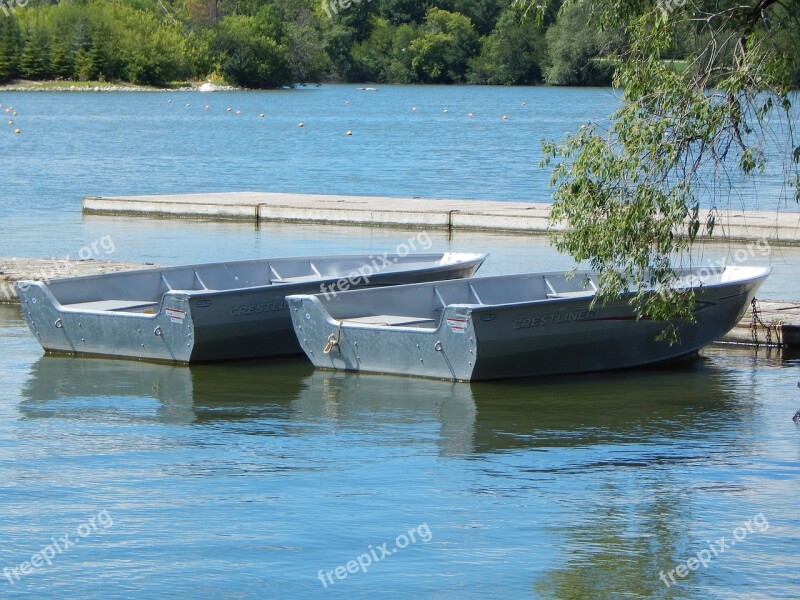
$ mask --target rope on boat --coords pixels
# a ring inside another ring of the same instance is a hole
[[[342,323],[343,322],[339,321],[338,330],[336,337],[332,334],[329,337],[326,345],[323,351],[325,355],[330,354],[334,347],[338,347],[341,336]]]

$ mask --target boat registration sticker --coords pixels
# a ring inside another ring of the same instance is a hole
[[[165,308],[166,315],[170,317],[170,321],[174,323],[182,323],[186,317],[186,312],[182,310],[171,308]]]
[[[462,334],[465,333],[466,328],[468,319],[466,315],[461,315],[457,314],[452,317],[449,317],[446,319],[449,326],[454,333]]]

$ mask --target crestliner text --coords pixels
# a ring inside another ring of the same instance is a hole
[[[595,312],[590,310],[582,310],[578,311],[564,312],[546,315],[543,315],[515,320],[513,326],[514,330],[524,329],[548,325],[564,323],[589,319],[594,317]]]

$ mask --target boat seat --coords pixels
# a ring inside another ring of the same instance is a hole
[[[342,319],[342,323],[384,326],[417,326],[435,324],[436,322],[434,319],[425,317],[401,316],[395,315],[375,315],[353,318]]]
[[[587,298],[592,297],[596,294],[594,290],[582,290],[580,291],[566,292],[548,293],[547,296],[549,299],[570,298]]]
[[[108,300],[79,303],[64,305],[65,309],[80,310],[125,312],[136,309],[141,309],[153,306],[157,306],[160,303],[143,300]]]

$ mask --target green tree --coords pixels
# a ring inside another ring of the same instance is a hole
[[[188,73],[183,46],[184,39],[178,26],[161,23],[152,14],[142,11],[127,10],[119,17],[126,32],[118,42],[119,53],[124,64],[124,78],[134,83],[158,86],[163,86],[182,77]]]
[[[84,47],[79,47],[75,55],[73,75],[80,81],[90,81],[98,79],[99,72],[95,64],[92,53]]]
[[[328,58],[331,75],[336,79],[346,81],[353,81],[359,78],[359,68],[356,60],[353,56],[353,46],[355,42],[355,31],[351,28],[337,23],[323,33],[323,49]]]
[[[360,42],[368,38],[371,32],[371,21],[372,17],[375,13],[371,3],[364,0],[358,2],[354,2],[347,8],[339,8],[339,3],[332,0],[323,4],[326,19],[331,23],[342,25],[350,30],[354,42]],[[327,11],[331,11],[329,15]]]
[[[381,0],[377,6],[380,16],[392,25],[396,27],[402,25],[415,23],[420,24],[424,21],[426,13],[438,3],[429,0]]]
[[[218,46],[221,56],[221,70],[226,79],[237,85],[252,88],[273,88],[293,84],[290,68],[284,51],[275,40],[267,36],[262,25],[254,16],[228,16],[219,23]]]
[[[25,36],[25,42],[20,59],[20,72],[22,77],[35,80],[45,79],[51,76],[50,64],[50,39],[47,31],[41,23],[37,23]]]
[[[0,82],[7,81],[18,76],[19,72],[19,60],[22,44],[21,35],[17,21],[13,14],[5,18],[0,19]]]
[[[565,5],[553,26],[547,31],[548,65],[544,71],[547,84],[564,86],[607,86],[611,84],[614,70],[614,62],[601,59],[602,55],[611,53],[619,44],[618,35],[606,29],[601,29],[596,19],[591,4],[583,2],[578,2]]]
[[[318,8],[314,0],[274,0],[273,4],[268,5],[259,11],[258,16],[262,24],[264,33],[276,41],[284,51],[293,82],[300,83],[317,82],[321,80],[328,65],[321,28],[315,13]]]
[[[429,83],[457,83],[465,80],[470,60],[476,55],[479,48],[479,39],[469,18],[461,14],[438,9],[432,9],[427,13],[423,35],[411,42],[411,50],[413,54],[412,65],[420,80]]]
[[[206,77],[216,70],[218,67],[214,50],[214,46],[216,39],[213,29],[200,28],[196,30],[190,30],[186,35],[184,47],[185,59],[187,66],[189,76],[200,77]]]
[[[64,40],[57,40],[52,47],[50,61],[51,59],[51,66],[50,70],[53,77],[60,79],[69,79],[73,76],[74,68],[74,61],[72,49]]]
[[[622,90],[621,106],[605,124],[590,123],[558,143],[545,144],[546,164],[555,159],[553,224],[564,228],[553,235],[556,247],[600,272],[601,300],[618,297],[631,283],[638,292],[632,303],[638,314],[664,320],[693,318],[694,293],[669,289],[677,274],[676,266],[690,259],[691,248],[700,232],[714,234],[717,206],[725,206],[732,191],[731,177],[747,178],[757,174],[766,166],[766,138],[777,136],[796,202],[798,197],[800,145],[779,123],[793,123],[792,66],[796,64],[798,0],[725,0],[663,4],[642,0],[612,0],[602,3],[586,2],[594,19],[605,27],[624,27],[630,46],[620,55],[615,82]],[[676,69],[663,59],[675,42],[675,32],[688,24],[697,29],[698,46],[692,63],[685,69]],[[678,322],[672,322],[665,332],[671,341],[679,332]],[[649,293],[654,286],[668,291],[660,294]]]
[[[531,19],[525,19],[519,6],[510,8],[501,15],[493,32],[483,41],[481,53],[472,63],[470,81],[476,83],[499,85],[533,84],[542,82],[542,64],[546,58],[545,27]]]
[[[388,81],[396,83],[410,83],[416,81],[416,76],[414,71],[412,45],[417,38],[421,36],[421,32],[411,24],[404,24],[395,29],[392,42],[392,52],[393,58],[388,67],[387,72],[387,77]]]
[[[509,7],[509,0],[451,0],[447,2],[436,3],[440,8],[444,8],[452,12],[457,12],[469,17],[479,35],[487,35],[493,31],[497,25],[498,20],[503,11]]]
[[[376,17],[372,28],[372,32],[369,38],[353,46],[352,54],[365,80],[370,81],[385,81],[389,79],[389,69],[394,58],[393,41],[396,29],[386,18]]]

